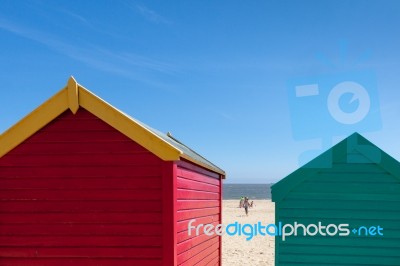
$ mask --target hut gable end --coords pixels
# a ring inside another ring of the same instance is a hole
[[[0,249],[1,265],[61,265],[67,261],[75,265],[116,265],[147,265],[149,259],[155,263],[162,264],[162,214],[162,160],[84,109],[80,107],[75,116],[68,110],[5,155],[0,160],[0,236],[2,245]]]
[[[341,224],[348,225],[349,235],[345,236],[330,236],[318,234],[314,236],[290,236],[284,241],[278,236],[275,241],[275,265],[335,265],[339,266],[352,265],[400,265],[400,255],[398,251],[400,247],[400,163],[363,137],[355,133],[332,148],[272,186],[272,199],[275,203],[275,221],[284,224],[292,224],[296,222],[307,226],[311,224],[321,224],[325,226],[332,224],[337,226]],[[369,228],[378,226],[383,229],[383,235],[365,235],[365,231],[360,233],[359,228]]]
[[[275,202],[283,200],[286,194],[296,190],[299,185],[306,182],[336,182],[350,181],[351,177],[364,176],[357,181],[362,182],[369,182],[368,179],[372,176],[367,174],[363,175],[363,173],[371,172],[380,173],[382,178],[389,176],[395,182],[400,181],[400,163],[375,145],[359,134],[355,133],[333,147],[289,175],[272,186],[272,198]],[[380,176],[375,175],[374,181]]]

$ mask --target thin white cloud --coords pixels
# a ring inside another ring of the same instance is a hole
[[[98,47],[93,47],[93,49],[104,55],[117,59],[133,67],[138,67],[143,69],[147,69],[151,71],[155,71],[165,73],[170,75],[180,73],[180,71],[173,64],[169,63],[143,56],[128,52],[118,53]]]
[[[59,11],[75,19],[80,22],[89,26],[92,26],[90,22],[83,16],[75,12],[73,12],[70,10],[68,10],[63,8],[61,9],[60,7]]]
[[[102,71],[115,74],[134,80],[149,84],[161,88],[166,89],[166,85],[155,82],[152,78],[153,74],[160,73],[171,75],[180,72],[171,64],[143,56],[135,55],[131,53],[111,51],[98,46],[88,45],[73,45],[53,35],[24,26],[2,19],[0,19],[0,29],[7,31],[19,36],[38,42],[52,50],[65,55],[77,61],[79,61],[89,66]]]
[[[155,11],[143,5],[137,5],[136,8],[143,17],[147,20],[153,23],[160,24],[171,24],[171,21],[160,15]]]
[[[217,111],[217,114],[221,116],[223,118],[230,121],[235,121],[235,119],[233,118],[234,117],[222,111]]]
[[[68,16],[76,22],[80,23],[82,26],[86,28],[92,32],[95,32],[101,34],[110,36],[110,37],[119,39],[124,40],[130,40],[129,35],[117,33],[118,31],[114,29],[114,30],[110,28],[106,29],[106,28],[101,26],[97,23],[91,19],[88,18],[76,12],[63,8],[54,9],[61,14],[59,15],[66,15]],[[70,28],[68,24],[64,25],[62,25],[66,28]]]
[[[131,11],[135,13],[139,13],[144,19],[152,23],[157,24],[172,24],[172,21],[146,6],[142,4],[136,4],[136,3],[129,0],[127,1],[122,1],[121,3],[131,10]]]

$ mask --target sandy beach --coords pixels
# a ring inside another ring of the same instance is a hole
[[[255,236],[252,240],[246,241],[246,236],[230,236],[225,234],[223,237],[222,261],[222,265],[232,266],[233,265],[250,265],[254,266],[259,265],[266,266],[270,266],[274,265],[274,237],[268,236]],[[223,222],[225,225],[236,222],[244,224],[246,223],[253,224],[259,222],[268,223],[274,223],[274,204],[269,200],[254,200],[255,206],[249,209],[249,216],[246,216],[243,208],[238,208],[239,200],[223,200]]]

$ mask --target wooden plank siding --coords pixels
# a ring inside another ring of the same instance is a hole
[[[176,253],[177,245],[176,218],[176,178],[177,166],[175,162],[167,161],[163,163],[163,230],[163,266],[177,265],[177,251]]]
[[[82,108],[74,115],[68,110],[0,159],[0,265],[162,265],[162,243],[163,239],[162,210],[162,173],[163,161],[127,137]]]
[[[188,163],[184,162],[178,162],[176,187],[177,191],[177,201],[176,205],[177,213],[177,224],[176,228],[177,234],[177,265],[221,265],[220,257],[221,245],[221,239],[218,235],[208,236],[203,233],[197,236],[193,232],[190,237],[188,234],[188,224],[191,219],[196,219],[194,226],[200,223],[205,224],[212,224],[215,226],[221,223],[221,179],[219,175]]]
[[[299,236],[287,237],[285,242],[278,237],[276,239],[277,250],[276,265],[335,265],[339,266],[352,265],[400,265],[400,180],[386,171],[378,165],[366,160],[362,163],[334,163],[331,168],[321,169],[317,174],[307,177],[295,187],[280,201],[276,203],[276,221],[292,224],[296,221],[307,225],[311,223],[317,224],[320,220],[324,225],[348,223],[351,230],[360,226],[382,226],[384,237],[373,237],[357,236],[352,233],[347,237]]]

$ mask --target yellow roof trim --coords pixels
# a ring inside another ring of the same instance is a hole
[[[6,154],[17,146],[49,123],[61,114],[68,109],[68,98],[66,87],[52,97],[21,120],[16,124],[0,135],[0,158]]]
[[[2,134],[0,136],[0,158],[45,126],[64,112],[69,109],[75,114],[81,106],[85,109],[125,135],[151,152],[164,161],[175,161],[183,158],[207,169],[220,174],[225,178],[225,173],[219,169],[212,167],[185,154],[180,150],[158,136],[144,126],[97,96],[76,82],[77,81],[71,76],[66,86],[61,90],[17,123]]]
[[[71,76],[69,80],[68,81],[67,87],[68,89],[68,104],[69,108],[72,112],[75,115],[79,108],[79,94],[78,85],[75,79]]]
[[[165,161],[170,161],[179,160],[182,152],[163,140],[141,125],[129,117],[80,85],[78,85],[79,91],[79,102],[80,106],[87,110],[125,135],[133,140]]]
[[[89,91],[77,83],[72,76],[68,81],[67,86],[60,91],[13,126],[0,136],[0,158],[45,126],[69,108],[75,114],[81,106],[134,141],[136,142],[163,160],[168,161],[179,160],[182,152],[157,136],[123,113]]]

